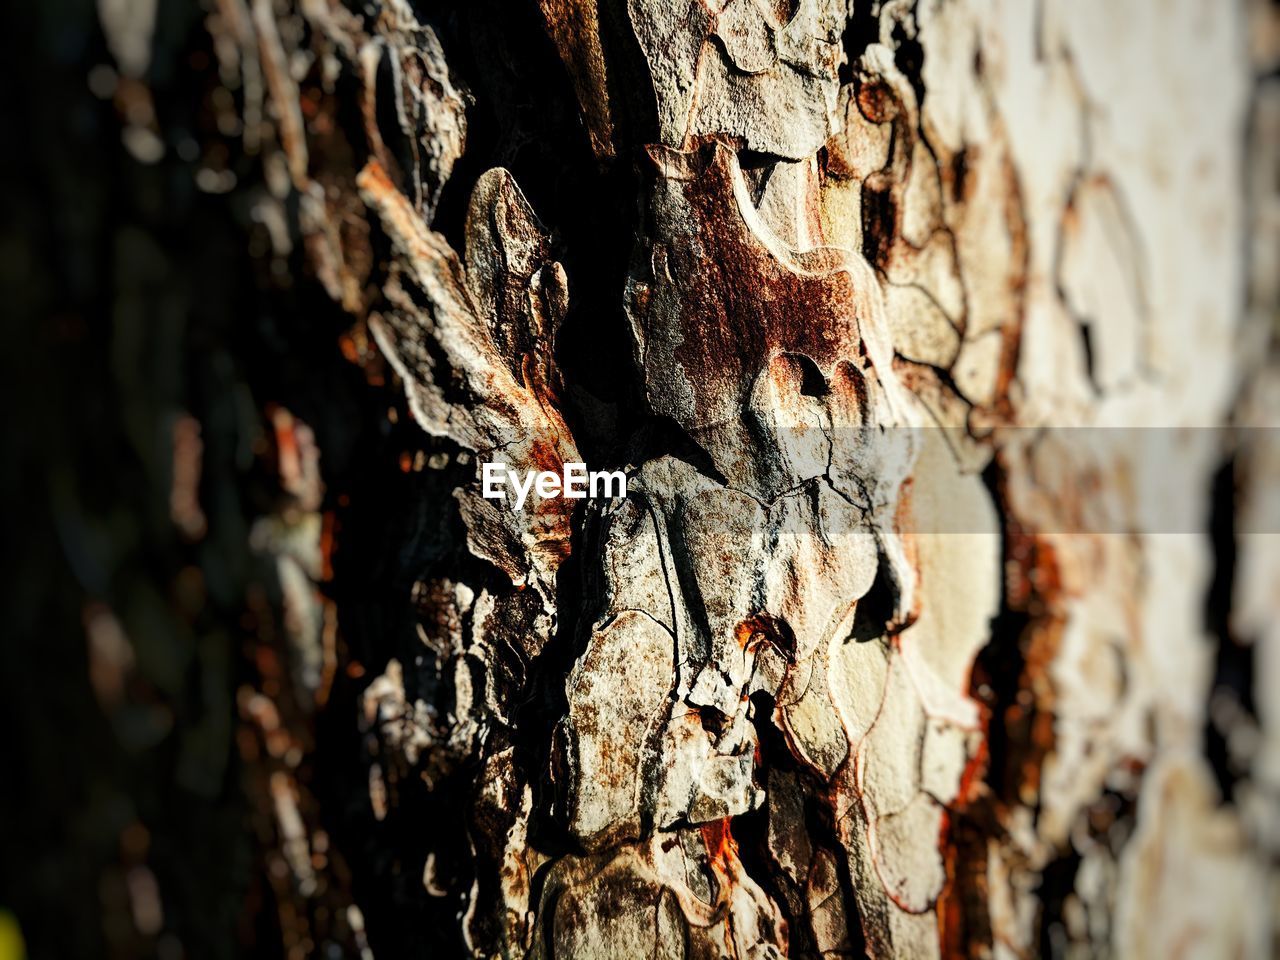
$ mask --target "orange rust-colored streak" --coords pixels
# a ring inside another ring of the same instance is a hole
[[[981,916],[986,908],[985,865],[980,846],[975,850],[974,837],[981,837],[981,831],[975,831],[966,810],[986,793],[984,787],[989,758],[985,727],[990,716],[984,712],[984,737],[962,773],[953,809],[944,809],[939,832],[939,849],[942,855],[946,879],[935,908],[942,954],[948,957],[976,956],[982,938],[974,936],[973,917]]]
[[[956,877],[956,860],[953,849],[948,844],[943,847],[943,859],[946,878],[936,904],[936,915],[940,948],[944,956],[957,956],[956,947],[963,943],[964,931],[964,916],[959,908]]]
[[[985,735],[978,745],[973,757],[967,762],[960,779],[955,804],[959,809],[963,809],[977,799],[983,785],[989,761],[988,745]]]
[[[723,819],[702,824],[700,829],[711,865],[720,871],[727,872],[738,860],[738,846],[731,832],[730,818]]]
[[[989,914],[989,897],[987,877],[986,839],[979,825],[957,823],[950,830],[944,852],[946,880],[935,907],[941,955],[948,958],[976,958],[988,955],[991,942],[991,932],[987,918]]]
[[[331,581],[333,577],[333,569],[332,560],[335,547],[335,538],[337,530],[337,523],[336,514],[332,511],[325,511],[322,515],[322,524],[320,540],[321,569],[320,576],[321,581],[326,582]]]
[[[296,473],[299,456],[299,451],[294,432],[294,420],[289,411],[274,405],[268,405],[266,411],[271,423],[280,471],[282,475],[292,471]]]
[[[736,625],[734,631],[735,640],[740,648],[749,652],[755,652],[764,644],[771,644],[790,661],[794,660],[794,639],[790,629],[785,622],[766,613],[759,613],[745,619]]]
[[[550,524],[540,542],[540,547],[562,562],[570,553],[571,517],[577,505],[577,501],[561,497],[551,497],[546,499],[534,498],[532,502],[535,513],[548,519]],[[566,444],[557,436],[534,438],[529,447],[529,459],[536,470],[559,474],[563,471],[565,460],[577,455],[571,443]]]
[[[357,185],[366,198],[376,209],[392,239],[408,257],[422,263],[432,262],[442,252],[439,241],[431,237],[409,201],[398,189],[383,166],[374,159],[369,159],[356,178]]]
[[[1059,649],[1066,622],[1063,579],[1056,550],[1045,538],[1033,535],[1020,539],[1017,562],[1010,571],[1010,577],[1017,590],[1010,590],[1010,606],[1016,598],[1031,618],[1022,636],[1024,665],[1018,688],[1020,698],[1006,710],[1005,721],[1012,741],[1021,745],[1018,790],[1028,797],[1037,795],[1040,788],[1042,763],[1054,746],[1054,692],[1050,677],[1050,669]]]
[[[560,473],[563,468],[561,453],[554,441],[547,438],[541,438],[534,439],[529,448],[529,456],[534,468],[539,471]]]

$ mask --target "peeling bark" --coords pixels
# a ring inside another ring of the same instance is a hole
[[[393,99],[402,129],[388,132],[371,106],[348,152],[370,158],[335,194],[360,193],[366,227],[318,214],[314,235],[368,234],[373,253],[327,248],[320,275],[372,271],[352,309],[404,385],[415,421],[477,464],[496,450],[517,469],[550,469],[582,455],[631,474],[627,501],[577,511],[558,499],[517,514],[480,499],[465,481],[454,492],[470,552],[505,577],[426,581],[423,635],[455,704],[447,717],[419,698],[395,660],[364,694],[368,716],[427,719],[367,725],[380,762],[476,799],[463,941],[476,956],[1029,955],[1043,950],[1154,956],[1182,947],[1263,955],[1268,940],[1267,861],[1240,812],[1219,803],[1202,748],[1212,655],[1199,618],[1212,557],[1207,539],[1146,529],[1123,478],[1146,468],[1141,448],[1079,456],[1070,428],[1215,426],[1229,421],[1246,362],[1232,345],[1243,322],[1229,294],[1243,280],[1228,238],[1246,235],[1245,208],[1230,184],[1245,147],[1234,129],[1250,100],[1237,11],[1208,20],[1187,5],[1154,18],[1135,9],[1115,21],[1099,7],[885,3],[851,11],[839,2],[689,4],[582,2],[539,6],[599,163],[628,168],[640,214],[620,297],[635,366],[613,370],[643,401],[633,443],[574,439],[595,411],[557,366],[556,340],[576,286],[510,171],[494,168],[475,179],[460,253],[432,225],[436,198],[466,149],[465,104],[447,48],[405,3],[341,23],[312,4],[281,16],[309,24],[311,49],[279,49],[283,33],[257,28],[262,65],[331,57],[376,100]],[[1223,449],[1196,449],[1165,478],[1166,494],[1208,504]],[[312,175],[296,127],[296,90],[267,83],[296,190]],[[1195,50],[1201,78],[1174,97],[1154,92],[1186,77],[1164,50]],[[533,695],[547,714],[528,731],[516,705]],[[394,52],[387,80],[374,80],[372,48]]]
[[[282,717],[261,693],[240,706],[267,746],[251,781],[286,867],[277,896],[320,927],[310,851],[323,818],[294,769],[274,770],[280,729],[307,730],[311,709],[359,735],[359,756],[341,759],[347,802],[366,809],[364,847],[347,860],[392,860],[415,879],[404,903],[351,900],[374,953],[413,953],[382,917],[417,909],[457,953],[481,957],[1079,956],[1270,955],[1273,940],[1280,728],[1267,701],[1276,658],[1275,447],[1231,444],[1226,428],[1276,425],[1276,28],[1271,7],[833,0],[530,0],[511,23],[499,5],[220,0],[208,26],[262,181],[253,197],[282,257],[295,230],[309,277],[347,317],[346,358],[422,431],[404,464],[437,528],[431,550],[383,552],[416,627],[412,638],[378,635],[343,587],[344,536],[362,515],[337,510],[331,597],[318,598],[323,459],[281,470],[292,508],[254,531],[279,568],[290,632],[281,651],[307,709]],[[625,500],[532,499],[522,512],[480,496],[480,463],[499,457],[514,470],[554,470],[575,461],[628,474]],[[322,648],[326,615],[362,641]],[[120,52],[138,26],[102,11]],[[1253,670],[1232,688],[1230,658],[1247,648]]]

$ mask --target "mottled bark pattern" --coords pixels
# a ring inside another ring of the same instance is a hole
[[[481,957],[1078,956],[1268,955],[1279,732],[1271,707],[1233,721],[1253,731],[1232,758],[1234,802],[1225,806],[1204,741],[1216,722],[1215,646],[1254,644],[1276,663],[1275,547],[1244,544],[1222,632],[1204,618],[1216,553],[1203,533],[1104,533],[1141,527],[1127,476],[1143,468],[1122,445],[1085,458],[1053,427],[1207,427],[1257,418],[1276,389],[1267,344],[1274,292],[1266,263],[1250,281],[1239,253],[1247,235],[1275,256],[1274,228],[1249,217],[1274,199],[1275,91],[1252,80],[1274,66],[1275,38],[1245,55],[1244,10],[1233,5],[959,0],[528,0],[582,138],[549,149],[584,152],[613,184],[625,241],[607,281],[563,265],[592,262],[578,231],[540,218],[511,171],[468,164],[471,116],[517,94],[518,81],[481,82],[471,57],[443,42],[483,20],[404,1],[220,0],[212,24],[225,73],[270,120],[263,217],[296,215],[314,276],[352,318],[351,357],[380,379],[389,365],[431,447],[470,559],[414,583],[419,643],[368,678],[348,721],[362,731],[373,815],[414,818],[412,781],[465,810],[465,857],[453,822],[428,823],[422,894],[455,904],[460,946]],[[479,462],[498,457],[518,471],[582,459],[630,474],[625,502],[535,501],[522,513],[479,498]],[[639,414],[613,415],[562,367],[560,338],[581,290],[596,291],[572,335],[622,338],[632,362],[601,352],[604,376],[633,385]],[[1209,513],[1223,449],[1185,451],[1160,489]],[[461,230],[437,216],[469,193]],[[1258,169],[1249,205],[1235,187],[1244,168]],[[271,540],[282,564],[314,562]],[[605,445],[611,422],[641,426]],[[249,704],[268,737],[274,720]]]

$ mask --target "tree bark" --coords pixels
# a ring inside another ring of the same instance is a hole
[[[253,168],[234,192],[251,206],[265,290],[306,287],[290,304],[342,319],[309,335],[358,371],[382,441],[327,450],[340,407],[267,408],[275,500],[250,518],[249,542],[270,569],[279,632],[256,642],[279,658],[238,688],[241,761],[283,944],[394,956],[565,957],[1269,956],[1273,950],[1280,722],[1270,703],[1277,660],[1276,417],[1276,12],[1257,5],[858,0],[521,0],[520,4],[218,0],[206,21],[218,75],[205,94],[227,144]],[[576,462],[628,475],[625,499],[530,499],[522,511],[480,495],[484,461],[525,472]],[[124,73],[144,26],[102,0],[107,44]]]

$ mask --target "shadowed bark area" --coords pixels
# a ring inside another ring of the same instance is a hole
[[[12,323],[5,372],[15,430],[4,482],[15,535],[4,578],[15,625],[0,690],[17,749],[4,807],[3,918],[15,917],[31,956],[711,957],[1271,956],[1280,829],[1280,722],[1267,694],[1280,684],[1277,284],[1280,21],[1274,6],[893,0],[210,0],[206,5],[60,0],[17,15],[6,126],[30,132],[5,161],[4,273]],[[522,509],[481,495],[482,464],[559,473],[566,462],[627,475],[625,497],[531,498]]]

